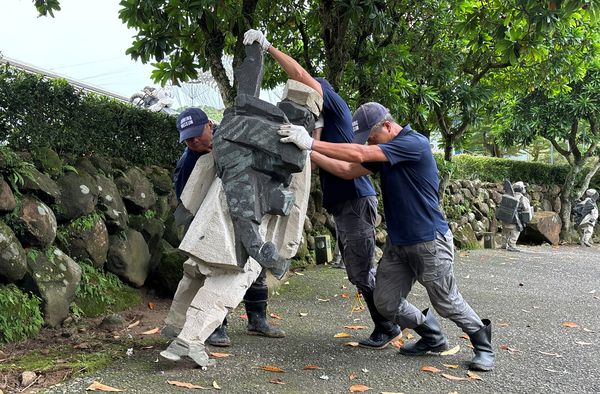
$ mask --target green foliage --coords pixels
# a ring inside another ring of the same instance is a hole
[[[18,191],[19,187],[23,186],[26,178],[31,178],[35,167],[30,163],[23,160],[14,152],[6,146],[0,146],[0,175],[4,175],[11,185],[13,190]],[[3,116],[0,113],[0,122]]]
[[[181,147],[178,141],[174,118],[166,114],[147,111],[119,101],[80,91],[63,80],[50,80],[34,74],[23,72],[7,65],[0,68],[0,106],[3,110],[0,114],[0,141],[6,141],[13,150],[30,150],[32,140],[39,146],[47,146],[62,156],[69,153],[77,155],[101,154],[108,157],[120,157],[137,164],[155,164],[172,165],[181,154]]]
[[[82,261],[80,265],[82,269],[82,275],[80,284],[76,292],[75,303],[83,315],[90,317],[95,317],[110,312],[114,312],[122,310],[129,306],[140,302],[140,297],[137,291],[123,284],[116,275],[99,270],[86,261]]]
[[[156,217],[156,211],[151,209],[147,209],[149,210],[144,211],[143,216],[147,219],[151,219],[155,217]]]
[[[41,301],[37,296],[24,292],[12,284],[7,285],[0,285],[0,341],[5,343],[17,341],[36,336],[43,324],[43,317],[40,309]]]

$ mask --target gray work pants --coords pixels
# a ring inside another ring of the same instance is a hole
[[[484,325],[479,317],[463,298],[458,290],[453,271],[453,236],[449,229],[445,235],[438,233],[435,240],[411,245],[392,245],[388,237],[382,259],[377,270],[375,291],[374,295],[377,308],[382,315],[404,328],[414,328],[424,323],[425,317],[421,311],[406,300],[412,287],[417,280],[425,287],[432,305],[440,316],[450,319],[466,333],[471,334],[479,330]]]
[[[330,210],[334,217],[336,228],[337,243],[347,272],[349,281],[356,286],[362,292],[371,292],[375,286],[375,269],[373,265],[373,258],[375,246],[375,223],[377,211],[377,199],[374,195],[345,201],[339,204]]]
[[[589,223],[585,223],[580,225],[581,232],[581,236],[580,241],[582,244],[587,243],[591,243],[591,241],[593,234],[594,229],[594,225],[593,225]]]
[[[517,225],[512,223],[503,223],[502,232],[502,248],[506,249],[509,247],[516,248],[516,244],[519,237],[521,231],[517,230]]]

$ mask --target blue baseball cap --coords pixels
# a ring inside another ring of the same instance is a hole
[[[209,122],[209,120],[205,112],[198,108],[188,108],[179,115],[176,122],[176,127],[180,134],[179,142],[181,143],[190,138],[198,137],[202,135],[204,130],[204,126]]]
[[[369,102],[360,106],[355,112],[352,119],[353,132],[355,133],[353,143],[364,144],[367,140],[373,127],[382,120],[389,114],[389,110],[381,104],[374,102]]]

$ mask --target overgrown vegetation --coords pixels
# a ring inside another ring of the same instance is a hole
[[[37,296],[24,292],[12,284],[0,286],[0,343],[14,342],[35,336],[39,331],[43,323],[43,319],[40,307],[41,301]]]
[[[7,179],[11,185],[13,190],[18,191],[20,187],[24,184],[26,178],[31,178],[35,167],[30,163],[23,160],[14,152],[5,146],[0,146],[0,175],[4,175],[5,179]]]
[[[82,271],[82,275],[80,284],[76,292],[75,304],[84,315],[89,317],[93,317],[112,312],[120,311],[130,306],[141,302],[141,298],[136,290],[125,285],[121,282],[117,276],[111,273],[102,271],[96,268],[89,261],[79,261]]]

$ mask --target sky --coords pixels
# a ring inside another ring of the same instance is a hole
[[[54,13],[54,17],[38,17],[37,11],[31,0],[3,0],[0,15],[0,52],[3,56],[16,60],[110,91],[127,98],[147,86],[160,87],[151,80],[152,65],[134,61],[124,52],[130,47],[136,32],[127,28],[118,17],[119,0],[60,0],[61,10]],[[186,99],[184,90],[175,90],[176,108],[189,105],[208,105],[222,109],[223,104],[217,91],[207,87],[199,102]]]

